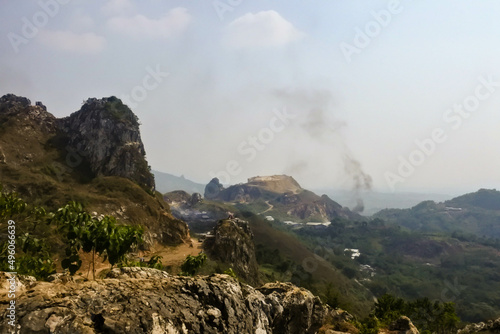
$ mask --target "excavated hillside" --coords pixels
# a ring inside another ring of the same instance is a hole
[[[189,230],[185,223],[171,215],[169,207],[160,194],[154,191],[154,178],[149,169],[145,156],[145,150],[141,139],[137,118],[130,109],[115,97],[99,99],[91,98],[84,103],[80,110],[62,119],[58,119],[48,112],[45,106],[39,102],[32,106],[29,99],[9,94],[0,98],[0,181],[5,191],[15,191],[27,202],[53,210],[62,206],[72,200],[82,203],[90,213],[114,215],[122,223],[143,225],[147,229],[146,240],[149,244],[156,242],[175,244],[189,241]]]
[[[311,220],[324,222],[339,218],[358,220],[362,218],[359,214],[351,211],[347,208],[342,206],[325,195],[319,196],[310,191],[303,189],[293,177],[282,175],[276,175],[272,176],[261,176],[250,178],[247,183],[234,185],[225,188],[217,178],[212,179],[206,186],[204,195],[207,199],[239,204],[239,209],[250,211],[257,214],[266,212],[267,215],[274,216],[283,220],[290,220],[306,222]]]

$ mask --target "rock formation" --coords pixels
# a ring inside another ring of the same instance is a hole
[[[139,224],[147,228],[145,237],[148,245],[158,241],[170,244],[190,242],[188,227],[184,222],[172,216],[168,206],[154,195],[154,178],[150,172],[145,157],[145,150],[140,136],[138,120],[131,110],[115,97],[98,99],[92,98],[87,100],[80,110],[62,119],[55,118],[40,101],[33,105],[29,99],[10,94],[0,97],[0,168],[1,182],[4,190],[17,192],[26,202],[35,202],[49,209],[56,209],[66,204],[70,199],[77,198],[85,202],[87,210],[115,216],[121,222],[131,224]]]
[[[330,221],[337,218],[341,218],[357,220],[362,218],[359,214],[355,213],[335,202],[325,195],[319,196],[312,192],[302,188],[294,178],[286,175],[275,175],[271,176],[260,176],[249,178],[247,183],[233,185],[226,188],[222,186],[217,178],[212,179],[207,185],[205,189],[205,197],[212,200],[217,200],[225,202],[236,202],[244,205],[249,204],[266,202],[269,207],[269,215],[277,214],[282,217],[287,216],[292,220],[299,220],[303,222],[307,222],[311,219],[315,221]],[[263,212],[252,211],[254,208],[250,205],[248,209],[249,210],[256,214]]]
[[[206,185],[204,193],[204,197],[208,199],[214,199],[218,197],[220,193],[224,188],[222,184],[220,182],[218,178],[214,178]]]
[[[227,264],[235,270],[238,276],[253,285],[259,284],[258,266],[255,253],[255,247],[253,241],[253,235],[248,222],[236,218],[234,219],[227,219],[219,221],[211,234],[207,236],[203,244],[203,248],[210,258]]]
[[[467,325],[466,327],[460,330],[458,330],[457,334],[465,334],[482,333],[486,334],[493,333],[500,333],[500,318],[498,318],[498,319],[485,322],[476,323]]]
[[[69,147],[88,160],[92,172],[96,175],[125,177],[134,181],[146,189],[154,191],[154,178],[149,169],[145,157],[145,150],[140,136],[138,119],[128,107],[115,97],[98,99],[92,98],[87,100],[80,110],[61,120],[62,127],[69,137]]]
[[[16,328],[22,334],[58,333],[63,334],[127,333],[233,333],[237,334],[254,333],[262,334],[267,333],[299,334],[316,333],[327,319],[333,319],[332,311],[310,292],[287,283],[268,283],[257,290],[226,275],[217,275],[193,277],[177,277],[155,269],[139,268],[122,268],[112,270],[106,279],[96,281],[59,283],[47,282],[25,282],[26,287],[17,293]],[[3,320],[0,324],[0,332],[6,333],[12,328]],[[8,302],[6,295],[1,295],[0,301],[3,305]],[[2,307],[1,318],[6,319],[6,310]]]
[[[413,324],[409,318],[405,316],[401,316],[401,317],[390,324],[389,329],[391,332],[399,334],[419,334],[418,330]]]

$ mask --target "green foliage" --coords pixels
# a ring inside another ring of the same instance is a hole
[[[14,262],[15,270],[18,274],[33,276],[42,281],[55,272],[56,265],[54,261],[51,259],[48,247],[42,239],[35,238],[28,233],[25,233],[24,235],[18,238],[22,252],[17,252]],[[9,267],[10,261],[8,249],[8,243],[7,241],[0,244],[0,271],[13,271]]]
[[[2,187],[0,184],[0,218],[11,218],[13,215],[22,213],[27,209],[27,204],[23,200],[19,198],[17,194],[13,192],[11,193],[5,193],[2,191]]]
[[[223,273],[232,277],[236,279],[237,279],[237,276],[233,269],[231,267],[229,268],[223,272]]]
[[[79,257],[79,251],[91,252],[93,256],[92,260],[93,274],[95,279],[95,255],[97,254],[102,256],[109,261],[112,266],[123,260],[126,253],[130,251],[131,247],[142,242],[143,231],[142,227],[118,225],[115,218],[111,216],[105,216],[101,219],[92,217],[85,211],[80,203],[70,202],[67,205],[59,209],[56,213],[52,215],[49,222],[56,222],[59,230],[66,238],[67,242],[66,257],[61,263],[63,268],[69,270],[72,275],[80,268],[82,262]]]
[[[181,275],[190,276],[194,276],[197,270],[198,270],[203,266],[207,259],[207,257],[205,253],[200,253],[200,254],[196,256],[188,255],[185,260],[181,266],[181,271],[182,269]]]
[[[379,298],[371,312],[369,317],[364,320],[360,323],[360,329],[361,333],[376,333],[381,326],[386,327],[402,316],[406,316],[410,318],[416,327],[422,332],[428,332],[442,334],[456,332],[457,327],[460,322],[460,320],[456,313],[454,303],[450,302],[431,301],[427,298],[422,298],[411,301],[406,301],[401,298],[397,298],[389,294],[385,294]]]
[[[112,97],[107,98],[107,101],[104,107],[110,116],[117,120],[124,122],[130,123],[133,125],[139,125],[138,119],[136,115],[131,111],[129,107],[125,105],[122,101],[114,96],[110,96]]]
[[[154,255],[147,261],[132,261],[128,259],[124,259],[118,263],[118,266],[123,267],[141,267],[152,268],[160,270],[163,270],[163,266],[161,261],[162,257],[158,255]]]

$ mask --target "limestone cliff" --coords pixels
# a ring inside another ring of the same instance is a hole
[[[255,253],[255,248],[253,240],[253,234],[247,221],[235,218],[231,219],[220,220],[215,227],[210,235],[208,235],[203,244],[203,248],[210,258],[228,264],[236,271],[237,275],[249,283],[253,285],[260,283],[258,271],[258,266]]]
[[[62,119],[55,118],[40,101],[32,105],[29,99],[10,94],[0,97],[0,182],[4,190],[17,192],[23,200],[54,210],[74,200],[84,203],[86,211],[115,216],[120,222],[131,224],[139,224],[146,227],[146,239],[149,244],[159,241],[170,244],[178,244],[182,242],[190,242],[189,231],[186,223],[172,216],[167,203],[154,193],[154,179],[149,170],[141,137],[137,118],[128,107],[115,97],[98,99],[92,98],[87,100],[80,110]]]
[[[131,110],[115,97],[98,99],[92,98],[87,100],[80,110],[61,120],[62,129],[69,135],[69,146],[88,160],[92,172],[96,175],[124,177],[134,181],[149,190],[154,190],[154,178],[148,167],[145,157],[145,150],[141,139],[138,120]]]
[[[351,318],[347,313],[329,308],[310,292],[287,283],[269,283],[258,289],[241,283],[227,275],[218,275],[191,277],[177,277],[155,269],[135,268],[112,269],[106,279],[95,281],[76,283],[72,281],[65,283],[25,281],[25,286],[20,288],[17,298],[16,322],[19,332],[25,334],[57,333],[62,334],[127,333],[194,333],[263,334],[268,333],[299,334],[316,333],[329,320],[334,319],[347,320]],[[0,332],[5,333],[11,329],[5,320],[0,325]],[[0,294],[0,303],[5,305],[8,301],[6,295]],[[1,318],[6,320],[6,311],[2,306]]]

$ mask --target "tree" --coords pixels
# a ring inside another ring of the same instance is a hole
[[[203,266],[207,259],[207,257],[205,253],[200,253],[200,254],[196,256],[188,255],[185,260],[183,264],[181,266],[181,271],[182,269],[181,275],[194,276],[197,270]]]
[[[55,221],[58,225],[59,230],[65,235],[68,243],[66,251],[66,257],[61,263],[63,268],[68,269],[73,276],[80,267],[82,262],[79,256],[79,251],[82,250],[88,253],[92,253],[92,267],[93,277],[95,281],[95,261],[96,255],[104,256],[104,260],[109,260],[111,266],[123,260],[124,256],[133,246],[142,242],[143,228],[138,226],[132,226],[118,225],[116,219],[111,216],[105,216],[101,219],[92,217],[85,211],[80,203],[70,202],[67,205],[61,208],[51,217],[50,222]]]

